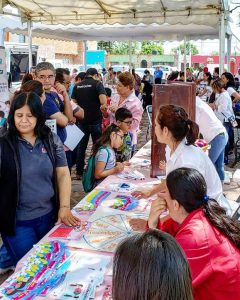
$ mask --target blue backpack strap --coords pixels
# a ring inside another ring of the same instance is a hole
[[[110,156],[111,155],[109,150],[108,147],[104,146],[102,146],[98,149],[100,150],[101,149],[105,149],[106,150],[108,154],[106,164],[106,166],[109,160]]]

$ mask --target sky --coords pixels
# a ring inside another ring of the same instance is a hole
[[[192,43],[197,46],[199,53],[199,54],[206,55],[210,55],[213,51],[218,52],[219,50],[219,41],[218,39],[212,40],[207,39],[209,40],[201,41],[193,41]],[[231,15],[231,19],[234,21],[230,23],[230,25],[231,29],[234,35],[235,34],[240,39],[240,24],[239,26],[240,20],[240,7],[233,11]],[[176,47],[179,45],[179,42],[165,42],[164,45],[164,52],[165,54],[169,54],[171,53],[171,49]],[[240,55],[240,41],[237,41],[233,36],[232,41],[232,54],[236,53],[237,51]],[[230,5],[231,9],[235,7],[237,5],[232,3]],[[233,2],[237,4],[236,0]],[[238,2],[240,6],[240,0]],[[184,41],[180,42],[180,43],[184,43],[182,42]]]

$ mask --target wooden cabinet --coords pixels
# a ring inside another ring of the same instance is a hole
[[[155,177],[159,175],[164,175],[164,171],[162,174],[159,169],[159,164],[160,160],[166,161],[165,154],[165,144],[158,143],[155,133],[155,119],[158,113],[160,106],[165,105],[172,104],[180,106],[184,108],[188,115],[191,120],[195,120],[196,100],[196,86],[194,83],[173,82],[166,84],[153,86],[153,99],[152,106],[153,104],[152,116],[153,120],[152,133],[151,160],[151,177]]]

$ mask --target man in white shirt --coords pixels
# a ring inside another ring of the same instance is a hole
[[[211,147],[209,151],[209,157],[215,166],[218,174],[222,183],[224,180],[224,150],[228,140],[228,136],[225,128],[219,119],[218,119],[213,111],[208,104],[207,104],[198,97],[196,97],[196,122],[199,126],[199,130],[203,137],[208,143]]]

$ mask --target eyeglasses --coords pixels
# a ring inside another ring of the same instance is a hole
[[[116,135],[118,135],[123,141],[124,137],[124,136],[120,134],[116,133]]]
[[[128,125],[131,125],[133,121],[121,121],[124,123]]]
[[[48,79],[49,80],[51,80],[55,78],[55,76],[53,75],[44,76],[46,75],[41,75],[37,77],[39,78],[39,79],[44,81]]]

